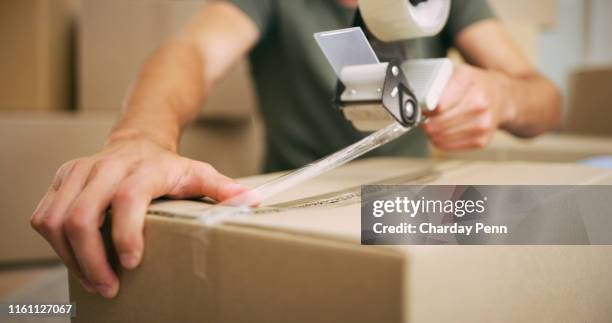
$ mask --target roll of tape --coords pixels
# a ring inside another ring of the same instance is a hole
[[[420,1],[398,0],[359,0],[359,5],[362,17],[368,28],[372,34],[382,41],[389,42],[415,38],[426,37],[435,35],[441,31],[447,21],[451,5],[450,0],[428,0]],[[413,2],[418,5],[412,5]]]

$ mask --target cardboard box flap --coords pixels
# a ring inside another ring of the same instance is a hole
[[[608,137],[586,136],[581,135],[553,134],[545,135],[530,139],[517,138],[503,131],[498,131],[495,135],[490,145],[484,149],[456,152],[451,152],[435,151],[434,154],[441,157],[457,159],[502,160],[513,160],[549,162],[572,162],[593,157],[612,155],[612,139]],[[603,118],[606,122],[609,118]],[[588,114],[581,110],[581,113]],[[602,118],[600,114],[598,118]]]
[[[255,227],[268,230],[277,230],[305,235],[323,237],[335,237],[336,239],[359,243],[361,231],[360,212],[360,190],[357,186],[352,195],[347,191],[321,196],[311,197],[293,205],[286,203],[284,208],[278,208],[277,212],[262,212],[253,216],[241,217],[229,220],[225,224]],[[493,185],[497,184],[512,185],[567,185],[580,184],[585,185],[612,184],[612,170],[605,170],[572,164],[555,164],[512,162],[501,163],[483,162],[463,163],[461,167],[449,168],[447,164],[442,163],[437,165],[447,168],[443,172],[436,168],[432,168],[426,184],[435,185]],[[423,183],[407,180],[396,184],[418,184]]]
[[[269,230],[278,230],[307,235],[313,235],[341,240],[358,241],[359,237],[353,233],[358,232],[359,218],[354,216],[359,211],[334,214],[338,207],[347,208],[359,208],[361,184],[384,184],[425,183],[442,171],[458,167],[464,163],[460,161],[440,162],[401,158],[396,159],[377,159],[357,161],[295,187],[265,201],[263,207],[257,209],[254,216],[246,216],[250,219],[225,222],[230,224],[256,227]],[[149,213],[162,216],[190,219],[196,219],[212,206],[204,201],[163,201],[154,202],[149,209]],[[252,187],[262,184],[282,174],[277,173],[251,177],[240,180],[243,184]],[[313,208],[317,208],[316,217],[319,219],[313,219],[311,212]],[[325,226],[321,226],[327,222],[335,222]],[[347,221],[355,225],[346,226]],[[350,218],[339,217],[336,215],[344,215]]]
[[[587,185],[612,184],[612,170],[600,169],[577,164],[565,163],[545,163],[523,162],[474,162],[452,172],[446,172],[427,184],[432,185],[551,185]]]
[[[504,145],[523,149],[527,152],[538,152],[543,150],[558,151],[563,151],[569,153],[581,153],[587,151],[593,156],[604,155],[609,155],[612,151],[612,139],[604,136],[599,137],[595,136],[573,135],[559,134],[542,136],[535,139],[523,139],[517,138],[505,133],[499,134]]]
[[[436,162],[397,158],[395,159],[372,159],[357,162],[340,168],[291,190],[287,191],[272,199],[275,203],[268,202],[262,207],[255,210],[253,215],[235,217],[224,221],[224,225],[248,227],[350,242],[359,244],[361,231],[360,226],[360,185],[368,183],[395,184],[470,185],[533,185],[612,184],[612,171],[571,164],[562,164],[511,162],[498,163],[486,162]],[[162,201],[152,205],[149,210],[153,214],[168,216],[196,219],[203,214],[212,205],[199,201]],[[259,176],[243,182],[253,184],[265,182],[269,176]]]
[[[263,204],[263,209],[276,208],[274,209],[295,207],[316,201],[329,199],[341,193],[348,194],[359,189],[361,185],[372,184],[398,184],[419,181],[425,182],[431,180],[427,177],[445,170],[458,167],[464,163],[460,161],[436,162],[437,161],[400,158],[390,159],[374,159],[357,161],[328,173],[321,175],[314,180],[308,181],[296,187],[290,188],[277,195],[265,200]],[[202,201],[169,201],[161,200],[153,203],[148,210],[153,213],[171,216],[193,218],[200,216],[210,205]],[[237,180],[244,185],[253,188],[277,177],[284,173],[269,174],[249,177]]]
[[[355,161],[349,164],[322,175],[313,180],[303,183],[297,187],[290,188],[283,192],[264,201],[264,206],[289,206],[284,203],[294,204],[301,200],[308,200],[315,196],[323,196],[330,193],[335,193],[349,189],[358,188],[362,185],[373,184],[398,184],[410,181],[423,180],[427,177],[447,169],[458,167],[465,162],[457,161],[444,162],[432,160],[401,158],[375,158]],[[239,182],[251,188],[262,184],[281,175],[283,173],[275,173],[239,179]]]

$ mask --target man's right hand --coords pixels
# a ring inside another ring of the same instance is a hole
[[[72,273],[89,292],[96,292],[109,299],[118,293],[119,281],[107,261],[100,231],[108,205],[112,210],[112,238],[122,266],[127,269],[133,269],[140,263],[143,252],[143,227],[146,210],[151,200],[163,196],[179,198],[205,196],[218,200],[224,200],[242,192],[247,189],[216,171],[211,165],[182,157],[152,140],[144,138],[131,138],[112,142],[102,151],[95,155],[70,161],[60,167],[48,191],[39,204],[31,219],[31,224],[51,245]]]

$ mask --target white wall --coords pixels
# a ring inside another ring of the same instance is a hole
[[[612,0],[558,0],[558,17],[556,26],[552,29],[543,31],[540,37],[537,63],[540,70],[557,84],[566,95],[568,91],[567,78],[577,67],[587,65],[612,65]]]
[[[587,41],[586,60],[589,64],[606,65],[612,65],[612,1],[608,0],[590,0],[590,15],[591,19],[587,22]]]
[[[583,36],[583,19],[585,12],[585,1],[581,0],[558,0],[558,17],[556,26],[553,29],[542,32],[539,43],[538,60],[538,66],[541,72],[550,78],[567,93],[566,82],[567,76],[576,66],[581,64],[583,60],[583,45],[584,41]]]

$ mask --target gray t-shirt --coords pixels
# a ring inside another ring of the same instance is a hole
[[[356,11],[342,6],[335,0],[227,0],[237,6],[253,20],[261,32],[261,39],[250,54],[251,68],[255,82],[262,116],[266,125],[266,156],[264,166],[266,172],[297,168],[345,147],[367,135],[356,130],[331,103],[337,80],[334,73],[313,38],[313,33],[351,27]],[[389,45],[391,52],[396,50],[408,58],[422,58],[445,57],[454,37],[465,27],[478,21],[494,17],[486,0],[453,0],[449,20],[443,32],[434,37],[411,40]],[[372,152],[368,156],[395,155],[423,157],[428,153],[425,135],[418,129]],[[381,61],[388,60],[389,48],[377,42],[374,47]]]

